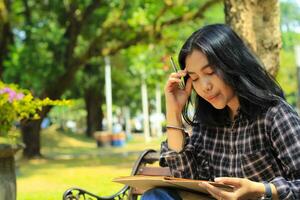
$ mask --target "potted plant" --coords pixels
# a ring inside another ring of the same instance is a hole
[[[51,100],[48,98],[42,100],[34,97],[29,90],[21,89],[17,85],[13,84],[6,84],[0,81],[0,199],[11,200],[16,200],[16,186],[15,163],[14,156],[17,151],[23,148],[22,144],[18,142],[18,134],[11,130],[14,125],[22,120],[31,119],[38,119],[39,117],[38,113],[42,108],[43,106],[54,105],[65,105],[69,102],[65,101],[55,100]]]

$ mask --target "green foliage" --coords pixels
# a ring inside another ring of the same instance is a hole
[[[69,104],[70,102],[65,100],[61,101],[56,100],[54,101],[48,98],[42,99],[34,98],[31,93],[27,90],[19,88],[17,85],[11,84],[5,84],[0,81],[0,136],[6,136],[14,123],[21,120],[28,119],[39,119],[39,112],[44,106],[65,105]]]
[[[78,128],[77,132],[84,132],[83,128],[86,127],[86,118],[87,112],[86,112],[84,103],[83,99],[78,98],[80,99],[72,99],[72,104],[70,105],[61,106],[57,106],[52,109],[51,110],[48,116],[50,117],[52,123],[55,124],[59,125],[62,130],[66,129],[66,124],[68,120],[72,120],[72,121],[76,122]]]
[[[299,22],[300,20],[300,6],[293,0],[284,0],[286,1],[281,1],[280,5],[281,11],[281,19],[282,41],[282,48],[280,54],[280,66],[279,71],[276,78],[279,83],[282,87],[285,93],[287,99],[289,103],[296,107],[297,95],[297,84],[296,61],[294,49],[295,45],[300,45],[300,35],[299,31],[297,33],[297,26],[299,30],[300,24]]]
[[[11,4],[12,10],[10,15],[11,19],[11,25],[14,32],[14,40],[15,44],[11,46],[10,50],[9,57],[5,62],[5,71],[3,79],[7,82],[16,82],[24,88],[30,88],[34,91],[35,95],[40,95],[44,87],[49,84],[58,76],[64,72],[63,65],[63,61],[64,47],[67,42],[62,39],[66,28],[57,23],[57,13],[61,8],[61,2],[57,2],[56,6],[52,5],[54,1],[44,2],[37,2],[28,0],[29,11],[26,9],[22,1],[13,1]],[[18,14],[16,13],[25,13],[27,12],[30,14]],[[49,5],[52,9],[47,9]]]
[[[15,43],[10,49],[9,57],[5,63],[4,81],[9,82],[16,82],[25,88],[29,88],[33,91],[35,95],[41,95],[48,86],[53,84],[58,78],[69,70],[67,64],[71,59],[83,57],[91,44],[96,43],[99,45],[95,50],[100,52],[87,60],[87,63],[93,63],[92,59],[98,59],[98,68],[103,68],[103,53],[107,48],[114,47],[135,37],[139,32],[153,30],[159,32],[155,34],[145,35],[141,41],[143,43],[148,43],[149,45],[142,44],[136,52],[139,53],[145,49],[145,54],[138,56],[134,53],[128,53],[129,61],[137,57],[149,66],[139,65],[139,67],[153,75],[146,77],[154,77],[158,75],[157,81],[161,82],[164,72],[157,67],[165,64],[161,62],[161,57],[169,54],[174,55],[177,50],[184,39],[197,27],[203,23],[220,22],[224,22],[222,13],[223,6],[221,3],[212,7],[212,12],[204,12],[205,18],[203,21],[199,20],[193,20],[193,22],[184,22],[179,25],[166,26],[159,30],[162,23],[182,15],[195,13],[205,1],[184,0],[168,1],[154,1],[142,0],[122,1],[116,0],[108,1],[104,1],[92,12],[88,13],[89,15],[81,25],[80,21],[84,16],[85,9],[94,1],[91,0],[77,1],[60,1],[56,0],[50,1],[40,1],[29,0],[27,9],[23,1],[13,1],[11,4],[11,25],[14,31],[14,39]],[[76,97],[80,96],[87,83],[99,84],[104,82],[103,75],[98,75],[104,72],[100,70],[89,73],[83,70],[78,73],[72,89],[68,91],[69,95],[74,91]],[[75,45],[74,54],[66,54],[71,43]],[[118,94],[117,99],[124,96],[122,92],[123,87],[115,87]],[[125,82],[124,76],[115,76],[116,82]],[[76,39],[71,39],[72,34],[76,34],[76,28],[79,28],[79,33]],[[156,34],[161,34],[160,42],[154,41]],[[75,22],[73,29],[68,30],[69,24]],[[92,41],[101,34],[101,40]],[[132,94],[140,92],[137,86]],[[153,52],[158,55],[153,56],[146,52]],[[74,9],[74,19],[70,17]],[[135,64],[140,64],[141,61],[135,61]],[[152,69],[149,65],[158,66]],[[154,82],[146,78],[148,83]],[[151,47],[153,50],[146,50]],[[163,54],[158,56],[159,52]],[[157,68],[158,72],[154,72]]]
[[[298,0],[282,0],[280,4],[281,16],[281,27],[283,32],[294,32],[298,29],[299,31],[300,21],[300,14],[299,9],[300,11],[300,6],[299,2],[296,1]]]
[[[282,34],[282,46],[283,50],[293,52],[294,50],[294,46],[298,44],[299,46],[300,42],[300,34],[297,32],[287,31],[283,31]],[[300,13],[300,8],[299,11]]]
[[[287,98],[288,102],[295,106],[296,106],[297,90],[297,77],[295,60],[295,56],[293,51],[289,51],[283,49],[280,54],[280,66],[279,71],[277,76],[277,80],[282,87],[284,91]]]

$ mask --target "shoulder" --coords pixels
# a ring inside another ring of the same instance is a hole
[[[282,98],[278,98],[278,100],[276,104],[270,107],[267,111],[265,115],[265,119],[268,127],[269,126],[272,129],[279,127],[283,128],[286,127],[287,129],[288,125],[291,129],[291,126],[300,126],[300,119],[298,114],[294,108],[283,99]]]
[[[283,99],[279,97],[275,97],[279,99],[278,100],[273,106],[269,107],[269,108],[266,113],[266,117],[273,119],[277,117],[283,117],[287,116],[292,115],[298,116],[298,114],[294,108]]]

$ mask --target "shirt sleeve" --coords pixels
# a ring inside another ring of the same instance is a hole
[[[174,177],[183,178],[194,179],[198,179],[197,164],[195,149],[199,148],[200,143],[201,144],[199,135],[200,133],[200,128],[198,127],[194,127],[192,132],[192,136],[190,137],[186,134],[185,141],[185,145],[181,152],[177,152],[168,148],[168,146],[167,141],[162,142],[161,147],[160,166],[167,166],[169,167],[171,172]]]
[[[271,181],[275,186],[277,190],[280,199],[285,200],[300,199],[300,119],[298,115],[287,103],[283,102],[277,109],[273,109],[270,122],[271,124],[271,137],[272,147],[276,154],[279,161],[283,167],[283,171],[286,173],[285,177],[277,177]]]

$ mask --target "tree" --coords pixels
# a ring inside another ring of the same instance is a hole
[[[4,60],[7,58],[8,54],[8,50],[9,46],[13,43],[13,38],[10,26],[9,15],[10,9],[11,11],[10,5],[10,1],[6,0],[2,0],[1,2],[0,0],[0,78],[3,73],[4,69],[3,64],[4,64]]]
[[[16,19],[13,29],[18,33],[14,35],[18,39],[10,54],[10,58],[5,68],[6,79],[12,81],[16,81],[23,86],[34,89],[35,94],[43,98],[48,97],[52,99],[59,99],[70,85],[72,84],[76,73],[82,68],[87,65],[92,58],[97,57],[111,56],[116,54],[122,50],[139,43],[145,43],[151,41],[157,41],[163,38],[161,32],[165,29],[170,26],[204,17],[203,13],[221,0],[208,0],[199,5],[198,1],[185,4],[183,2],[161,1],[154,3],[150,3],[138,0],[129,1],[124,1],[114,0],[110,1],[98,0],[88,0],[82,1],[78,0],[62,2],[58,0],[44,1],[23,0],[13,2],[14,11],[11,18]],[[47,107],[41,111],[41,120],[35,121],[31,121],[22,125],[22,134],[26,147],[24,151],[24,156],[31,157],[40,155],[40,124],[51,108]]]
[[[94,132],[102,130],[102,124],[101,122],[104,116],[104,113],[102,109],[102,105],[104,104],[104,82],[103,63],[100,58],[96,58],[84,65],[84,67],[77,72],[74,78],[73,83],[65,92],[63,96],[68,99],[78,99],[82,98],[85,104],[85,110],[87,114],[86,117],[86,127],[85,132],[87,137],[92,137]]]
[[[279,67],[279,54],[281,46],[280,18],[279,5],[279,0],[269,0],[265,1],[259,0],[225,0],[225,15],[226,23],[228,24],[244,38],[248,44],[252,49],[262,60],[267,70],[275,77],[278,71]]]

